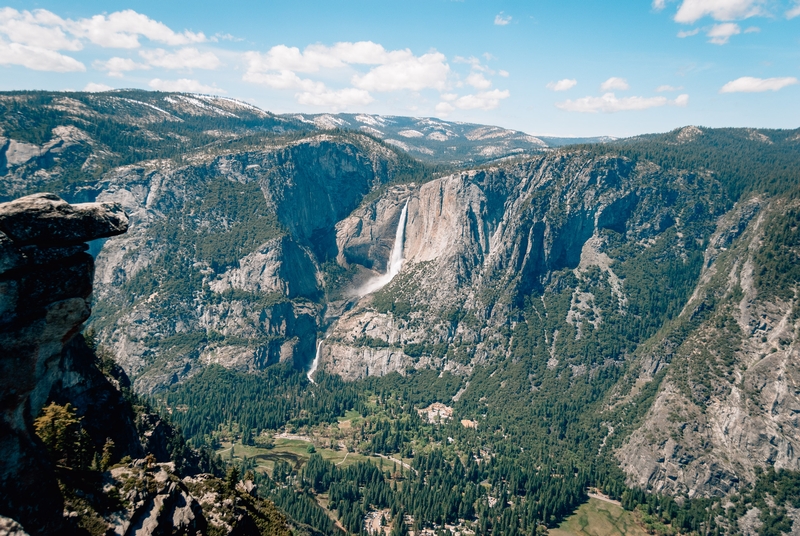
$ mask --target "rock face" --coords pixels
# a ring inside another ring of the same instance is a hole
[[[35,194],[0,206],[0,309],[2,316],[0,322],[0,406],[3,410],[0,427],[0,513],[11,516],[25,525],[39,526],[43,532],[54,531],[61,512],[59,491],[48,473],[47,455],[31,433],[32,420],[39,412],[56,383],[65,379],[64,369],[71,366],[62,361],[62,350],[89,316],[93,274],[93,259],[85,251],[84,242],[125,232],[128,220],[118,205],[102,204],[70,205],[52,194]]]
[[[203,158],[187,166],[127,166],[112,171],[98,185],[100,201],[118,202],[131,216],[131,229],[126,235],[106,241],[98,256],[95,289],[97,322],[93,324],[101,341],[113,350],[118,361],[133,378],[136,391],[155,392],[191,376],[212,362],[241,371],[253,371],[278,362],[287,362],[304,369],[314,357],[316,334],[324,306],[321,266],[337,257],[335,225],[357,207],[363,196],[396,176],[403,168],[396,153],[366,137],[340,137],[324,134],[259,150]]]
[[[791,291],[779,298],[774,292],[775,281],[759,285],[757,275],[765,258],[758,255],[773,220],[797,207],[797,203],[756,198],[743,202],[719,221],[705,254],[703,271],[698,285],[679,318],[680,325],[666,334],[659,349],[670,349],[646,355],[638,372],[641,384],[651,381],[660,368],[666,372],[655,400],[643,423],[617,453],[633,484],[660,492],[704,496],[722,496],[736,488],[741,481],[753,481],[755,467],[773,466],[777,469],[800,470],[800,391],[800,351],[797,344],[800,325],[796,299]],[[683,337],[687,326],[694,329]]]
[[[408,200],[403,271],[386,287],[373,295],[355,299],[332,327],[321,351],[324,367],[349,379],[438,364],[448,370],[466,370],[506,351],[498,332],[514,321],[513,312],[531,292],[542,293],[560,272],[573,270],[580,279],[592,266],[601,271],[620,307],[626,300],[606,252],[621,243],[640,244],[663,235],[667,230],[701,232],[709,215],[693,216],[694,208],[675,201],[682,195],[705,201],[707,207],[714,207],[713,197],[701,186],[681,175],[670,175],[647,163],[634,164],[623,158],[597,157],[584,153],[561,153],[529,159],[523,164],[455,174],[412,187],[391,189],[378,200],[357,210],[338,225],[339,262],[371,269],[373,274],[384,270],[402,205]],[[407,344],[471,346],[469,358],[456,360],[426,352],[413,358],[400,351]],[[577,289],[566,321],[581,331],[588,306]],[[401,314],[386,311],[411,306]],[[475,318],[472,322],[457,321],[465,316]]]
[[[266,526],[270,534],[290,534],[285,517],[269,502],[227,488],[224,482],[208,474],[197,475],[200,461],[171,426],[155,414],[134,412],[120,389],[132,387],[124,371],[110,361],[103,362],[105,374],[98,367],[98,357],[78,332],[89,315],[94,263],[83,242],[126,232],[129,220],[118,204],[104,203],[70,205],[52,194],[37,194],[0,205],[0,267],[0,301],[3,310],[0,337],[0,534],[39,535],[74,534],[83,530],[82,519],[96,527],[106,525],[111,535],[205,534],[211,524],[218,534],[258,534]],[[95,444],[86,446],[100,453],[107,440],[113,441],[112,462],[124,457],[138,458],[104,473],[73,467],[56,470],[47,451],[33,431],[32,422],[47,400],[63,406],[69,403],[81,419],[82,434]],[[171,459],[177,447],[183,451],[179,463]]]
[[[113,469],[110,473],[110,483],[121,490],[127,488],[127,494],[124,498],[129,506],[126,515],[114,518],[113,533],[122,536],[130,534],[154,535],[159,534],[204,534],[207,529],[207,522],[200,504],[192,495],[181,479],[175,476],[173,464],[163,464],[148,468],[139,463]]]

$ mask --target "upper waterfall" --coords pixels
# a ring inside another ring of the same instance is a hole
[[[356,292],[361,296],[375,292],[390,282],[401,270],[404,259],[403,255],[404,239],[407,216],[408,201],[407,199],[401,212],[400,217],[396,231],[395,239],[389,260],[386,273],[371,280],[366,283]]]

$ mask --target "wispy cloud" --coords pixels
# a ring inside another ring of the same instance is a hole
[[[326,107],[336,111],[352,106],[359,106],[369,104],[375,100],[367,91],[355,88],[346,88],[339,90],[329,90],[327,88],[321,91],[311,91],[298,94],[297,99],[300,104]]]
[[[656,92],[670,92],[679,91],[683,89],[683,87],[681,86],[661,85],[656,88]]]
[[[751,93],[756,92],[777,91],[784,88],[798,83],[797,77],[777,77],[764,79],[753,77],[741,77],[725,84],[719,91],[721,93],[733,93],[742,92]]]
[[[185,47],[173,52],[168,52],[161,48],[150,50],[140,52],[140,56],[146,60],[149,65],[172,70],[183,70],[202,69],[213,70],[219,68],[222,64],[218,57],[212,52],[200,52],[197,48],[189,47]]]
[[[58,51],[81,51],[86,42],[102,47],[130,49],[141,47],[140,38],[172,46],[177,46],[208,41],[204,34],[189,31],[177,32],[162,23],[130,9],[76,20],[62,18],[50,11],[42,9],[20,11],[8,7],[0,9],[0,65],[20,65],[30,69],[55,72],[86,71],[83,63]],[[112,71],[115,75],[124,71],[119,69]]]
[[[210,86],[203,84],[197,80],[192,79],[164,80],[156,78],[149,81],[149,86],[153,89],[161,91],[174,92],[201,93],[211,93],[213,94],[226,93],[226,91],[215,86]]]
[[[19,65],[34,70],[40,71],[63,72],[86,71],[85,65],[74,58],[46,48],[15,43],[6,43],[0,40],[0,65]]]
[[[691,24],[708,15],[716,21],[726,21],[739,20],[763,14],[763,6],[767,0],[683,0],[674,18],[675,22]]]
[[[683,30],[678,32],[677,37],[680,38],[684,38],[696,35],[700,32],[701,28],[694,28],[696,29],[688,30]]]
[[[714,44],[721,45],[727,44],[733,35],[737,35],[741,33],[741,29],[737,23],[721,23],[713,26],[707,33],[710,42]]]
[[[125,72],[137,70],[143,70],[151,68],[146,64],[140,64],[129,58],[113,57],[105,61],[98,60],[93,63],[93,67],[98,70],[107,71],[109,76],[116,77],[122,77]]]
[[[639,96],[618,98],[612,93],[607,93],[600,97],[587,96],[583,98],[556,103],[556,107],[569,112],[596,113],[600,112],[611,113],[626,111],[634,111],[669,105],[684,107],[688,105],[689,96],[685,94],[679,95],[674,101],[662,96],[645,98]]]
[[[626,79],[617,77],[611,77],[601,84],[600,88],[605,91],[616,90],[625,90],[629,89],[629,85]]]
[[[512,18],[512,16],[507,16],[503,15],[503,12],[501,12],[495,16],[494,20],[494,24],[496,25],[503,26],[507,25],[511,22]]]
[[[484,90],[489,88],[493,83],[484,77],[483,73],[477,72],[471,72],[466,79],[466,83],[472,86],[477,89]]]
[[[83,89],[83,91],[90,92],[101,92],[108,91],[114,89],[114,88],[105,84],[99,83],[89,82]]]
[[[451,94],[441,96],[449,100],[438,103],[435,109],[440,115],[446,115],[456,109],[467,110],[472,110],[476,109],[485,110],[491,110],[497,108],[503,99],[510,97],[510,92],[507,90],[501,90],[496,89],[479,93],[466,95],[456,98]]]
[[[556,82],[551,82],[546,85],[547,88],[557,92],[562,91],[568,90],[577,85],[577,80],[573,79],[562,79]]]
[[[794,17],[800,16],[800,2],[798,2],[797,5],[790,9],[785,13],[786,18],[789,19],[796,18]]]

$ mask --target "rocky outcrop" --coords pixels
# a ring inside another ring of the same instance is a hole
[[[156,414],[134,410],[122,391],[132,387],[126,375],[103,350],[88,347],[93,337],[76,336],[89,315],[94,262],[82,242],[124,233],[129,221],[119,205],[98,203],[71,205],[51,194],[37,194],[0,205],[0,284],[3,315],[0,325],[0,478],[0,532],[7,534],[53,535],[83,533],[85,526],[106,527],[110,535],[205,534],[211,524],[218,534],[290,534],[286,520],[270,502],[228,489],[227,484],[209,474],[197,475],[203,464],[198,454],[187,447],[178,432]],[[123,461],[105,472],[85,467],[55,467],[49,454],[33,431],[32,422],[46,401],[73,408],[81,423],[81,437],[90,441],[81,447],[101,453],[109,439],[111,462]]]
[[[767,222],[788,210],[787,201],[754,198],[741,203],[720,220],[705,252],[704,269],[697,286],[673,330],[665,335],[665,342],[643,356],[639,379],[641,383],[652,381],[655,370],[664,369],[666,374],[646,418],[617,454],[632,484],[655,491],[692,496],[724,496],[744,483],[755,481],[755,467],[773,466],[777,469],[800,470],[800,391],[800,352],[798,345],[799,322],[796,299],[778,299],[756,284],[755,275],[761,268],[757,254],[762,245]]]
[[[208,525],[200,503],[192,495],[182,480],[174,474],[174,464],[161,464],[148,467],[143,459],[128,465],[115,468],[110,471],[107,486],[116,488],[124,494],[122,498],[128,506],[126,514],[114,516],[111,523],[113,533],[120,536],[135,535],[177,534],[182,535],[205,534]]]
[[[66,380],[65,368],[70,370],[72,365],[63,361],[62,351],[89,316],[93,273],[93,258],[86,253],[85,242],[122,233],[127,229],[128,218],[118,205],[98,204],[70,205],[53,194],[35,194],[0,206],[0,350],[0,406],[2,413],[0,430],[0,513],[18,520],[32,533],[51,533],[59,528],[61,515],[60,494],[50,472],[47,454],[32,434],[32,420],[43,406],[55,384]]]

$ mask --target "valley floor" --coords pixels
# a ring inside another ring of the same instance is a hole
[[[565,520],[558,528],[549,530],[550,536],[644,536],[648,533],[643,526],[636,518],[637,513],[624,510],[617,502],[591,497],[589,501],[580,506],[576,512]]]

